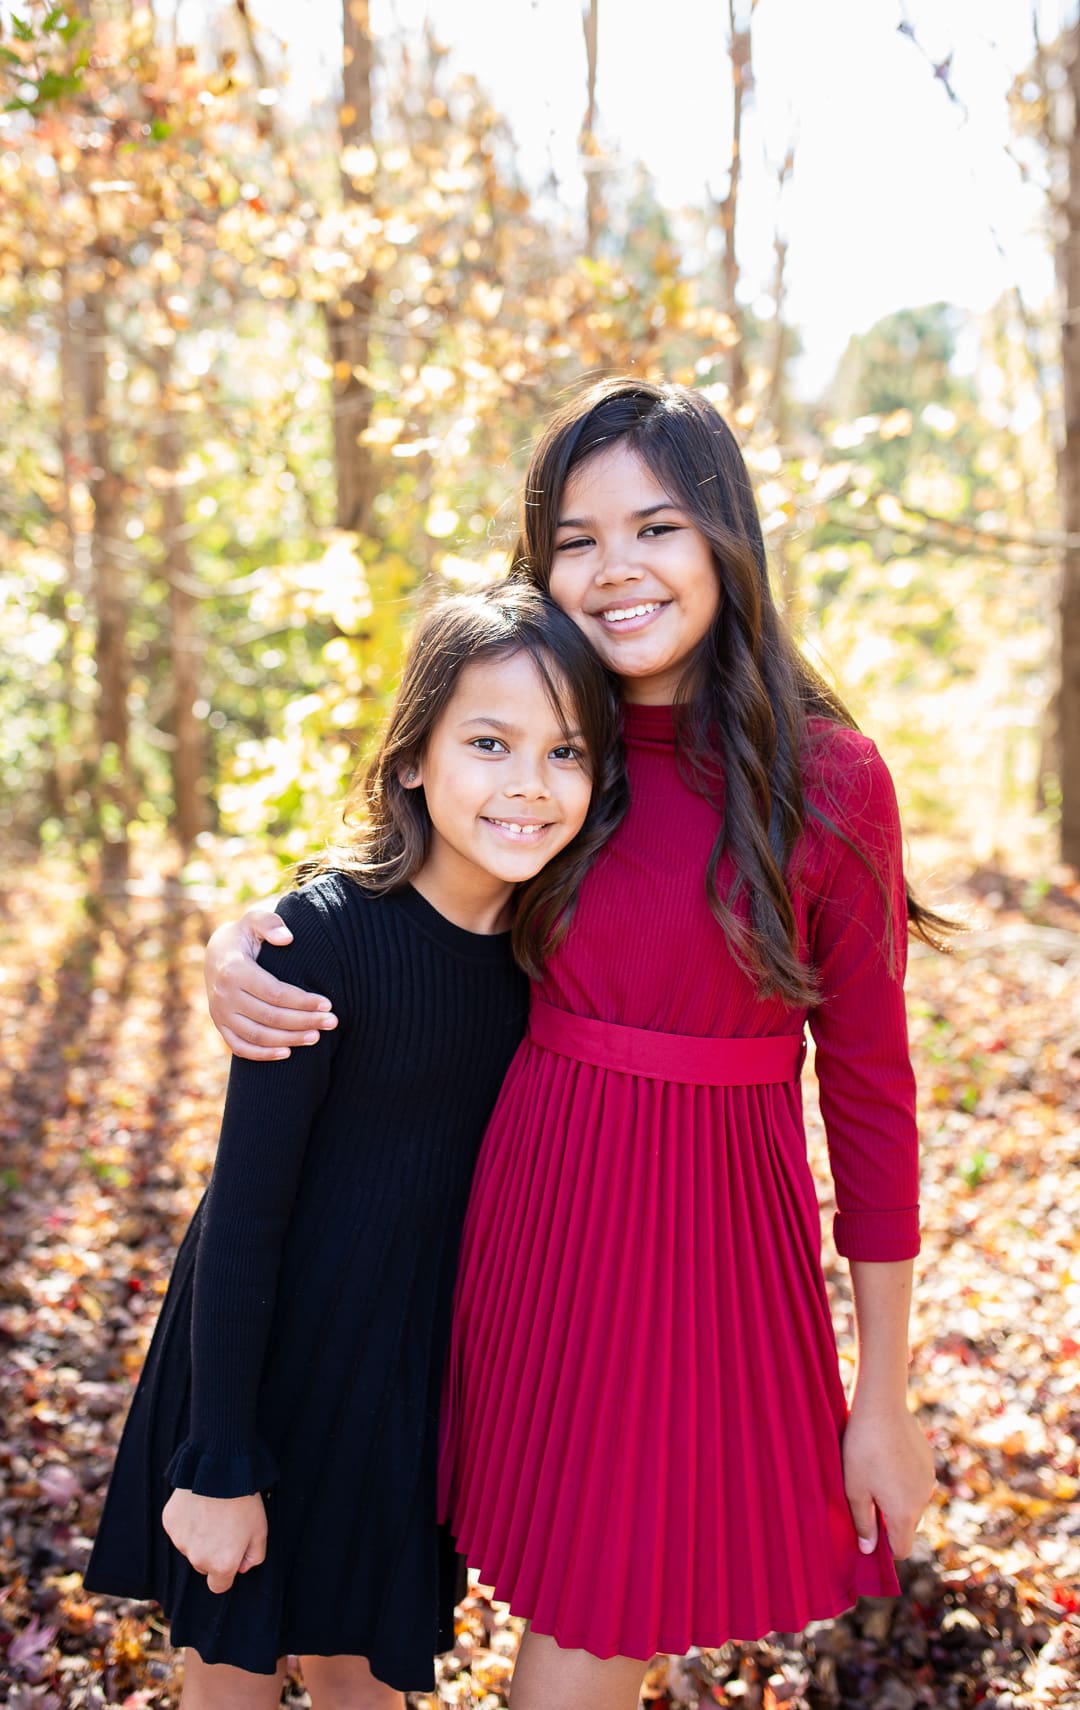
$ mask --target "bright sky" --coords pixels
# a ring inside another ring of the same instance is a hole
[[[1043,200],[1004,152],[1009,136],[1005,94],[1013,76],[1031,59],[1031,0],[759,0],[753,19],[754,101],[746,120],[739,242],[749,297],[769,286],[777,205],[772,168],[795,134],[795,168],[781,215],[790,241],[788,318],[800,327],[805,348],[797,382],[809,395],[828,379],[848,337],[894,309],[943,298],[977,311],[1016,282],[1034,304],[1052,290],[1052,267],[1042,234]],[[724,193],[730,117],[725,0],[600,0],[598,134],[620,163],[646,162],[663,200],[676,207],[700,201],[706,184]],[[538,180],[553,166],[567,207],[576,210],[583,192],[575,144],[586,97],[580,0],[371,0],[375,32],[392,35],[429,17],[459,66],[476,74],[511,123],[527,175]],[[338,54],[335,0],[253,0],[253,15],[289,41],[290,105],[332,86]],[[952,53],[951,80],[968,113],[952,105],[923,55],[897,28],[906,17],[936,63]],[[1045,39],[1052,39],[1074,8],[1070,0],[1034,0]]]

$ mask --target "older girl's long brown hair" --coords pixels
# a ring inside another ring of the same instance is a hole
[[[536,587],[509,581],[484,592],[443,597],[422,613],[413,636],[400,686],[374,758],[354,776],[343,811],[349,837],[336,839],[319,857],[301,864],[297,876],[302,880],[328,870],[346,872],[372,894],[381,895],[401,887],[420,871],[427,857],[433,830],[422,789],[407,789],[402,778],[416,766],[465,669],[475,662],[525,653],[537,668],[565,733],[575,725],[584,741],[586,763],[594,788],[582,831],[535,877],[519,888],[513,900],[512,928],[515,957],[528,974],[538,978],[545,958],[566,933],[582,878],[599,849],[622,818],[628,803],[617,697],[610,676],[577,626]]]
[[[512,576],[547,590],[550,583],[560,503],[567,476],[587,459],[620,444],[637,454],[710,543],[721,591],[718,612],[680,686],[679,748],[690,779],[703,795],[714,796],[722,780],[724,811],[705,877],[709,903],[740,963],[756,981],[761,995],[775,995],[793,1005],[812,1004],[817,997],[814,973],[800,957],[788,868],[808,812],[849,841],[804,793],[808,719],[823,719],[854,729],[856,723],[842,702],[804,659],[790,638],[772,597],[764,545],[750,478],[736,441],[720,414],[698,391],[631,378],[601,382],[564,407],[551,422],[535,451],[527,476],[522,527],[512,558]],[[907,886],[908,927],[938,948],[951,924],[922,905]],[[726,855],[734,867],[734,881],[721,896],[716,875]],[[884,889],[889,875],[874,874]]]

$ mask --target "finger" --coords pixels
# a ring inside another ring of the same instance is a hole
[[[253,1567],[259,1565],[265,1560],[266,1550],[266,1542],[265,1538],[254,1540],[248,1545],[238,1571],[242,1573],[249,1571]]]
[[[222,1037],[234,1055],[249,1061],[272,1061],[286,1059],[291,1054],[288,1048],[260,1048],[242,1039],[229,1028],[221,1028]]]
[[[324,1011],[316,1013],[279,1006],[271,1002],[260,1001],[256,995],[242,991],[236,994],[233,1021],[242,1018],[260,1026],[283,1031],[305,1032],[314,1029],[331,1029],[337,1025],[337,1018],[332,1012]]]
[[[250,936],[260,942],[268,941],[280,945],[289,944],[292,940],[292,933],[280,916],[274,910],[250,910],[243,918],[243,925]]]
[[[241,1015],[234,1013],[230,1018],[230,1030],[247,1043],[265,1048],[286,1049],[299,1045],[316,1044],[321,1036],[321,1031],[310,1026],[302,1031],[286,1030],[273,1026],[263,1026],[249,1020]]]
[[[235,1570],[224,1571],[220,1570],[210,1570],[207,1574],[207,1585],[210,1592],[216,1594],[222,1594],[231,1588],[235,1578]]]
[[[878,1540],[878,1530],[876,1512],[872,1498],[868,1496],[861,1496],[850,1499],[849,1504],[858,1539],[858,1547],[863,1554],[871,1554],[876,1549]]]
[[[308,1025],[312,1025],[312,1014],[327,1014],[332,1008],[330,1000],[320,993],[309,991],[279,979],[266,969],[249,963],[233,964],[229,983],[222,976],[217,982],[215,995],[219,1001],[263,1005],[275,1010],[300,1012]],[[230,983],[236,986],[236,991],[229,991]]]
[[[892,1554],[898,1558],[905,1558],[911,1554],[915,1542],[916,1521],[883,1516]]]

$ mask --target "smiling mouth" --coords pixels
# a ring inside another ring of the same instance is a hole
[[[604,625],[613,629],[629,625],[638,620],[650,617],[664,606],[667,602],[655,601],[640,603],[623,607],[613,607],[596,614]]]
[[[509,838],[520,842],[535,841],[550,828],[550,822],[517,822],[485,816],[485,822]]]

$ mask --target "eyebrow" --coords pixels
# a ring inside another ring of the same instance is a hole
[[[652,505],[632,512],[630,516],[632,520],[641,520],[666,509],[680,509],[677,502],[666,499]],[[559,518],[556,527],[588,527],[592,526],[594,518]]]
[[[496,717],[487,715],[477,715],[462,721],[462,727],[477,725],[484,725],[507,734],[516,734],[518,727]]]
[[[477,715],[462,721],[461,728],[467,728],[472,726],[479,725],[496,730],[507,735],[517,735],[520,731],[520,727],[493,716]],[[582,731],[576,728],[561,732],[565,741],[580,741],[584,740]]]

